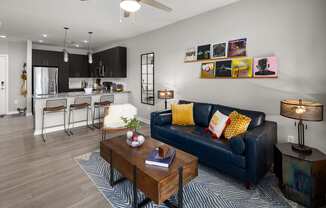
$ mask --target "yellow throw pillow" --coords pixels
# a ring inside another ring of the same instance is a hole
[[[187,126],[194,125],[193,110],[193,103],[189,104],[173,104],[171,105],[172,111],[172,124],[175,125],[180,125]]]
[[[250,118],[235,111],[233,111],[229,116],[231,122],[226,128],[224,132],[224,137],[228,139],[230,139],[238,135],[246,132],[251,121],[251,118]]]

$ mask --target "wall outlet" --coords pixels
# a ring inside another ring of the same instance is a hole
[[[295,143],[296,141],[295,142],[295,137],[291,135],[288,135],[287,140],[287,141],[291,143]]]

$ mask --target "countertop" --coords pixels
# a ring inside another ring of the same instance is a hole
[[[35,99],[46,99],[59,98],[76,97],[91,96],[102,95],[109,94],[113,95],[118,94],[123,94],[130,93],[130,91],[116,92],[98,91],[94,91],[90,94],[86,94],[85,92],[70,92],[60,93],[53,95],[37,95],[32,97]]]

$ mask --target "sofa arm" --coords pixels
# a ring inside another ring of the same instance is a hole
[[[172,123],[172,114],[171,110],[164,110],[166,111],[152,112],[151,115],[151,122],[150,120],[151,125],[167,125]]]
[[[246,157],[247,173],[247,179],[249,183],[257,184],[259,180],[265,175],[267,171],[269,171],[273,163],[273,154],[274,146],[277,142],[277,123],[269,121],[265,121],[262,125],[251,130],[246,133],[245,138],[246,149],[245,153]]]

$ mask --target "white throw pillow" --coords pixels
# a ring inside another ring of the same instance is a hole
[[[231,122],[230,121],[229,117],[225,115],[218,111],[216,111],[212,117],[208,128],[210,132],[216,136],[219,139],[222,134],[227,125]]]

